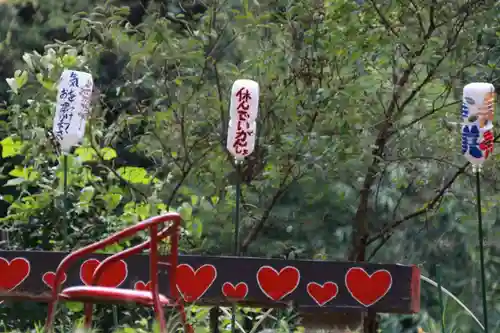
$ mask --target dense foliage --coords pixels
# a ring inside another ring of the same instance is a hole
[[[418,264],[426,275],[433,277],[432,266],[439,263],[445,286],[457,295],[478,316],[481,312],[475,189],[471,172],[459,151],[458,108],[462,85],[472,81],[497,82],[499,5],[493,1],[400,0],[396,1],[241,1],[164,3],[157,1],[71,1],[43,0],[0,5],[0,100],[5,100],[1,123],[3,228],[9,231],[2,248],[57,250],[75,248],[161,211],[180,210],[186,222],[181,249],[186,253],[231,254],[236,178],[243,178],[242,249],[246,255],[276,257],[350,260]],[[78,68],[92,73],[97,84],[85,142],[69,156],[69,193],[66,199],[62,189],[63,167],[48,130],[52,127],[57,80],[64,68]],[[225,148],[228,111],[228,93],[234,79],[246,77],[260,82],[261,97],[257,148],[238,174]],[[486,258],[490,314],[494,325],[500,325],[500,301],[495,278],[500,268],[497,224],[498,178],[494,156],[483,172],[483,211],[488,233]],[[424,329],[436,332],[439,315],[436,289],[422,284],[424,311],[410,321],[392,315],[378,318],[385,332],[399,332],[404,324],[422,322]],[[450,332],[474,332],[478,327],[455,302],[446,302],[446,325]],[[14,314],[18,306],[4,309],[1,319],[9,329],[21,324]],[[373,318],[367,318],[365,332],[373,332]]]

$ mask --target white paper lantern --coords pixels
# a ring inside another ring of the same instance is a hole
[[[495,90],[493,85],[489,83],[470,83],[465,86],[463,90],[462,115],[462,153],[465,157],[475,168],[480,167],[493,151],[493,143],[494,139],[493,130],[493,122],[495,102]]]
[[[86,121],[90,112],[90,105],[93,88],[93,80],[91,74],[83,72],[70,70],[65,70],[60,77],[58,88],[57,103],[53,126],[53,132],[61,147],[64,152],[69,152],[72,147],[80,143],[84,136]]]
[[[230,117],[228,129],[227,144],[228,151],[234,156],[236,160],[242,160],[254,151],[257,126],[256,125],[256,119],[258,114],[259,94],[259,87],[258,83],[252,80],[236,80],[232,86],[230,106]]]

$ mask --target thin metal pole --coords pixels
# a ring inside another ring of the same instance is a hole
[[[484,256],[484,241],[483,230],[482,217],[481,202],[480,179],[480,169],[475,167],[476,179],[476,196],[477,202],[478,224],[479,250],[480,250],[480,267],[481,275],[483,312],[484,320],[483,324],[486,332],[487,333],[489,332],[488,327],[488,319],[486,287],[485,269]]]
[[[435,270],[436,280],[438,287],[439,304],[440,308],[440,312],[441,332],[445,333],[444,315],[444,311],[443,292],[441,286],[441,282],[440,269],[438,265],[435,265]]]
[[[235,219],[234,242],[234,253],[235,257],[240,255],[239,236],[240,210],[241,188],[241,177],[240,173],[241,169],[241,165],[240,161],[236,161],[236,193],[235,214],[234,219]]]
[[[68,156],[65,152],[63,155],[63,206],[64,214],[62,231],[63,241],[63,248],[65,248],[68,242],[68,227],[69,219],[67,218],[68,208]]]
[[[234,245],[233,252],[235,256],[239,256],[240,249],[239,246],[239,239],[240,207],[241,185],[241,177],[240,173],[241,169],[241,161],[236,160],[235,165],[236,163],[236,199],[234,217]],[[231,329],[232,333],[236,333],[236,312],[237,308],[236,303],[233,303],[232,308],[231,325]]]

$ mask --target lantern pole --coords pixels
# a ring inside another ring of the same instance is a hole
[[[239,238],[240,210],[241,188],[241,165],[242,161],[237,159],[235,160],[236,172],[236,176],[235,197],[236,203],[235,201],[234,220],[234,245],[233,252],[234,256],[240,256]],[[232,306],[231,327],[231,332],[234,333],[236,332],[236,316],[237,306],[235,301]]]
[[[256,123],[259,101],[259,86],[256,81],[243,79],[245,80],[236,80],[233,84],[231,91],[231,95],[229,111],[229,120],[226,147],[231,155],[235,158],[236,179],[235,194],[234,225],[234,238],[233,255],[237,258],[240,254],[240,223],[241,179],[241,165],[246,156],[252,153],[255,147]],[[236,321],[237,299],[232,300],[231,332],[235,333],[236,329]]]
[[[493,121],[495,105],[495,88],[491,83],[481,82],[475,82],[464,85],[463,92],[463,98],[461,112],[462,124],[462,152],[467,159],[472,165],[472,172],[475,173],[478,228],[481,283],[483,314],[484,322],[484,332],[489,333],[488,322],[488,316],[486,286],[485,261],[484,248],[484,234],[482,217],[480,177],[480,173],[484,162],[493,151],[494,140],[493,131],[494,124]]]
[[[67,153],[64,153],[63,156],[63,185],[65,204],[65,209],[66,207],[66,201],[68,193],[68,157]]]
[[[241,188],[241,166],[242,160],[235,160],[236,170],[236,176],[235,197],[236,203],[235,201],[234,224],[234,247],[233,251],[235,256],[240,256],[239,235],[240,213]]]
[[[68,156],[67,152],[63,152],[63,207],[64,213],[62,233],[63,239],[63,249],[67,246],[69,242],[67,238],[68,238],[68,226],[69,220],[67,215],[68,213]]]
[[[483,315],[484,321],[483,323],[485,331],[487,333],[489,332],[488,327],[488,315],[487,306],[486,283],[485,271],[484,248],[484,236],[482,218],[481,200],[480,179],[481,166],[473,165],[473,171],[476,176],[476,199],[477,203],[478,225],[479,248],[480,254],[480,267],[481,275],[482,295]]]

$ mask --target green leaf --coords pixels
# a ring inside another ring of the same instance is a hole
[[[136,167],[120,167],[117,171],[118,174],[124,179],[128,182],[134,184],[148,184],[151,182],[151,178],[147,173],[147,172],[144,168]]]
[[[27,83],[28,79],[28,73],[27,71],[23,71],[17,70],[15,73],[15,79],[18,89],[20,89]]]
[[[76,56],[66,54],[62,57],[62,61],[63,65],[65,68],[69,68],[74,67],[77,63],[77,57],[74,57]]]
[[[92,199],[94,195],[95,191],[94,187],[90,186],[84,187],[81,191],[79,199],[80,203],[89,203]]]
[[[197,321],[201,321],[205,319],[209,315],[210,309],[209,307],[202,307],[204,308],[200,308],[196,313],[194,320]]]
[[[27,181],[23,178],[15,178],[7,181],[4,186],[17,186]]]
[[[126,204],[125,205],[124,209],[124,213],[131,214],[135,214],[136,203],[133,201],[131,201]]]
[[[101,153],[104,160],[111,160],[117,157],[117,154],[115,150],[111,148],[107,147],[106,147],[101,150]]]
[[[6,81],[9,86],[14,93],[17,94],[18,94],[19,88],[15,79],[16,78],[7,78]]]
[[[181,207],[178,208],[178,211],[184,221],[188,221],[191,219],[192,215],[192,207],[189,203],[185,202],[184,202]]]
[[[203,231],[203,224],[200,218],[194,218],[191,224],[191,231],[193,236],[197,238],[201,238]]]
[[[66,159],[65,160],[64,155],[60,155],[58,159],[59,164],[58,168],[60,171],[64,171],[63,170],[65,166],[67,169],[67,170],[71,170],[75,168],[80,166],[80,164],[77,159],[74,155],[66,155]],[[61,174],[62,177],[62,172]]]
[[[25,175],[25,169],[19,166],[16,166],[14,169],[9,172],[9,174],[10,176],[24,178],[23,176]]]
[[[29,168],[20,166],[16,166],[14,169],[9,172],[9,176],[21,178],[28,181],[33,181],[39,178],[39,173],[35,171],[33,171],[33,168]]]
[[[105,247],[102,252],[103,253],[117,253],[123,250],[124,248],[122,245],[118,244],[115,243]]]
[[[9,203],[13,203],[14,201],[14,197],[11,195],[2,195],[4,196],[0,196],[0,199],[4,201]]]
[[[36,74],[36,76],[39,83],[46,89],[50,91],[55,91],[57,88],[55,82],[54,82],[49,79],[45,79],[41,73]]]
[[[138,332],[134,329],[129,327],[123,327],[125,328],[121,328],[115,331],[115,333],[136,333]]]
[[[28,66],[31,71],[34,71],[35,69],[31,56],[29,53],[24,53],[22,57],[22,58],[24,61]]]
[[[84,306],[83,303],[79,302],[66,302],[65,304],[69,311],[76,313],[83,311]]]
[[[159,214],[161,214],[165,213],[167,211],[167,207],[166,205],[162,203],[158,203],[156,206],[157,212],[158,210]]]
[[[109,210],[114,210],[120,203],[123,197],[121,194],[115,193],[106,193],[102,198],[106,203],[106,208]]]
[[[150,217],[150,213],[151,207],[149,204],[145,204],[143,203],[137,205],[135,211],[136,213],[139,217],[142,220],[146,219]]]
[[[80,147],[75,150],[75,154],[80,158],[81,162],[96,161],[98,156],[93,148],[84,147]]]
[[[14,156],[19,155],[23,146],[22,142],[18,140],[14,140],[12,137],[8,137],[0,141],[0,143],[2,146],[2,158],[5,158]]]

